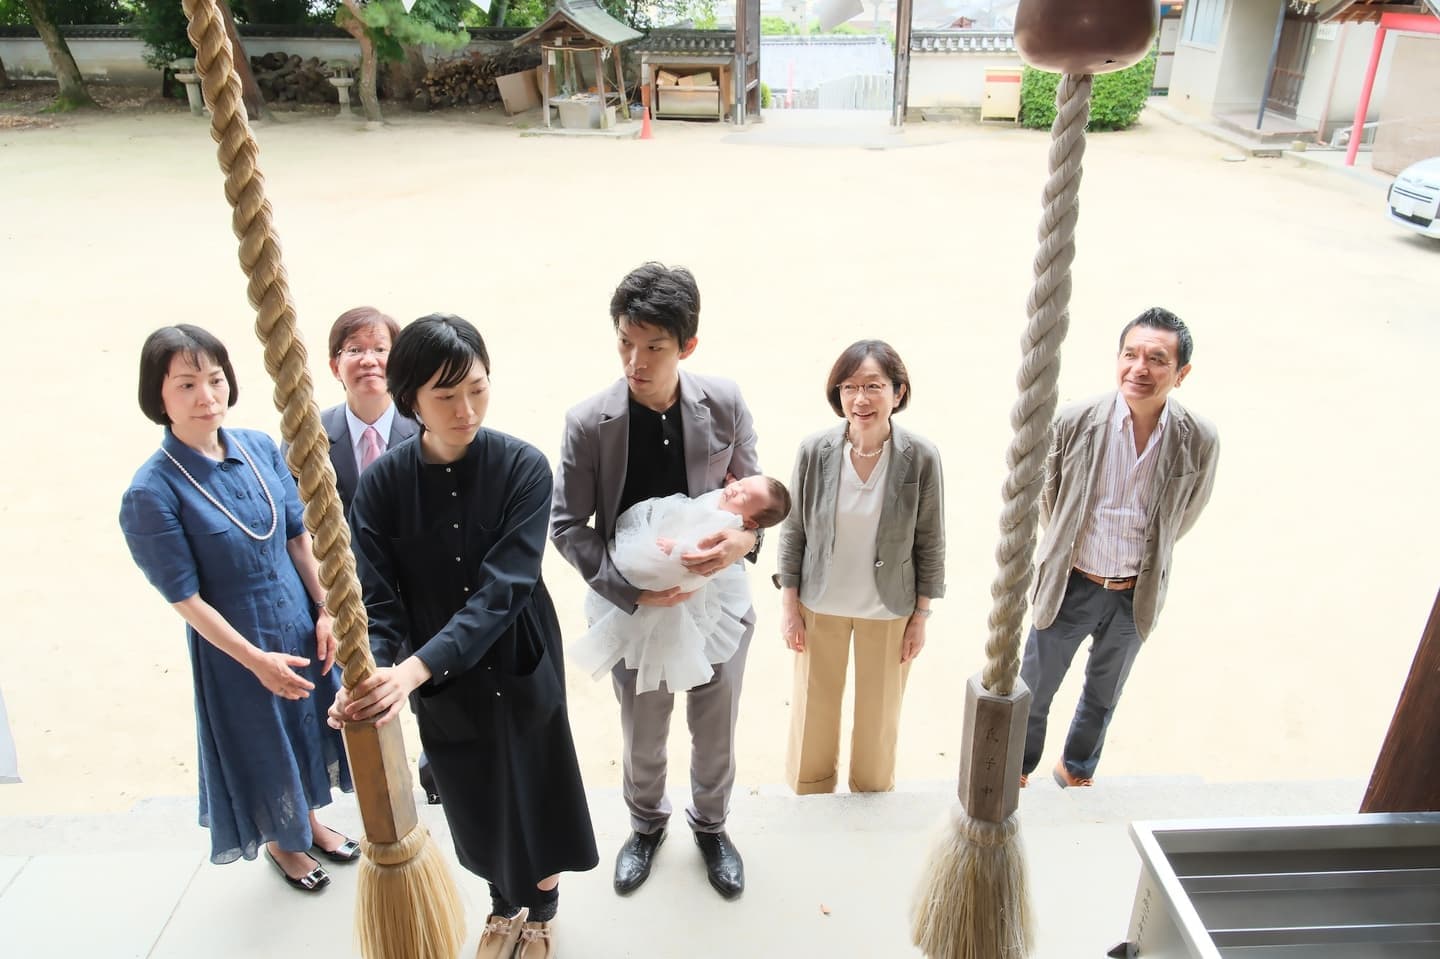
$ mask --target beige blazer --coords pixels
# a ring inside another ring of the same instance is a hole
[[[887,490],[879,522],[875,556],[862,558],[874,567],[876,588],[883,603],[897,618],[913,614],[917,594],[937,599],[944,595],[945,535],[942,468],[938,451],[929,441],[900,427],[892,418],[891,459],[886,478]],[[809,437],[800,446],[791,485],[792,510],[782,528],[775,586],[799,588],[801,602],[809,605],[822,597],[830,567],[834,561],[835,519],[845,431],[844,423]]]
[[[634,611],[640,592],[616,569],[607,547],[614,534],[627,472],[629,396],[628,384],[622,379],[568,411],[556,475],[549,536],[558,550],[580,573],[590,587],[622,610]],[[759,473],[753,420],[736,384],[732,381],[680,371],[680,399],[689,495],[697,496],[723,487],[727,473],[741,478]]]
[[[1094,509],[1102,440],[1119,394],[1112,392],[1062,409],[1055,419],[1040,503],[1040,517],[1047,530],[1036,557],[1037,572],[1032,597],[1034,626],[1043,629],[1053,624],[1061,607],[1087,518]],[[1133,596],[1134,622],[1142,640],[1154,629],[1165,599],[1174,543],[1193,526],[1211,495],[1220,445],[1215,425],[1189,412],[1172,397],[1169,401],[1169,420],[1159,447],[1160,461],[1155,472],[1145,549]]]

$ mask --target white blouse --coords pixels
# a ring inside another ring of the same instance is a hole
[[[824,592],[810,608],[816,613],[847,618],[890,620],[897,618],[881,601],[874,579],[878,528],[886,490],[885,477],[889,466],[891,444],[887,442],[867,482],[862,481],[854,467],[850,453],[851,445],[847,440],[842,449],[842,466],[838,484],[835,523],[834,550]]]

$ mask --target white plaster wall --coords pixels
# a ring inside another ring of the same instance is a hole
[[[1257,109],[1264,93],[1271,54],[1274,46],[1276,21],[1284,0],[1231,0],[1223,36],[1222,53],[1211,112],[1218,114]]]
[[[67,42],[81,72],[88,79],[100,78],[126,83],[159,82],[159,72],[145,65],[143,41],[133,38],[89,39],[68,37]],[[324,62],[336,59],[347,59],[358,63],[360,54],[357,42],[349,38],[244,37],[246,52],[252,57],[278,51],[307,58],[315,57]],[[11,78],[54,77],[53,69],[42,42],[37,38],[0,38],[0,58]],[[474,51],[490,53],[511,47],[510,42],[477,39],[461,50],[445,55],[430,47],[426,53],[427,59],[459,57]]]
[[[89,78],[107,78],[118,82],[135,83],[154,81],[158,84],[159,74],[144,63],[142,55],[143,45],[139,40],[122,38],[110,39],[83,39],[71,38],[67,42],[82,76]],[[4,62],[7,74],[13,78],[54,77],[51,62],[42,42],[37,38],[0,38],[0,59]]]
[[[1182,42],[1177,48],[1174,58],[1167,97],[1168,103],[1187,113],[1203,117],[1211,116],[1221,59],[1218,50],[1189,44]]]
[[[1317,126],[1325,140],[1329,140],[1337,127],[1349,126],[1353,121],[1363,87],[1365,74],[1377,29],[1376,24],[1341,24],[1334,39],[1316,39],[1312,44],[1305,80],[1297,110],[1297,119]],[[1394,48],[1393,41],[1387,41],[1378,69],[1374,93],[1367,114],[1367,121],[1378,119],[1378,104],[1384,89]]]
[[[1174,54],[1167,96],[1167,102],[1181,111],[1204,118],[1212,115],[1221,68],[1224,42],[1235,7],[1246,0],[1228,0],[1222,21],[1219,44],[1213,46],[1190,43],[1184,40],[1184,21],[1182,17],[1181,31]]]
[[[912,51],[910,62],[910,76],[907,94],[908,109],[952,107],[978,108],[984,100],[984,78],[986,69],[998,67],[1017,68],[1022,65],[1017,54],[921,54]]]

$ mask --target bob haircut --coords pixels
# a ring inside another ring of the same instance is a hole
[[[610,305],[612,322],[617,331],[622,320],[659,329],[675,337],[682,350],[697,335],[700,311],[700,295],[694,275],[684,267],[672,268],[654,261],[646,263],[630,272],[615,289]]]
[[[239,391],[237,379],[226,349],[222,342],[212,334],[197,326],[182,324],[160,328],[149,335],[141,348],[138,395],[139,406],[146,417],[156,424],[168,426],[172,423],[165,411],[162,390],[173,359],[177,354],[198,369],[203,357],[212,360],[223,370],[229,389],[228,406],[233,407],[237,403]]]
[[[906,367],[898,354],[888,343],[878,340],[861,340],[852,344],[844,350],[833,366],[827,379],[826,392],[828,402],[838,416],[845,417],[840,395],[840,386],[843,381],[853,375],[867,358],[873,357],[898,394],[903,389],[894,412],[902,411],[908,406],[912,391]]]
[[[388,332],[392,346],[399,335],[400,329],[395,319],[373,307],[362,306],[345,311],[337,318],[331,328],[328,341],[329,355],[332,359],[339,356],[346,342],[350,337],[373,327],[381,327]]]
[[[490,369],[490,360],[481,335],[473,325],[457,315],[436,313],[422,317],[404,328],[394,341],[387,366],[387,386],[398,412],[405,417],[415,419],[415,402],[418,391],[439,374],[436,386],[442,388],[458,386],[469,376],[474,362],[478,360],[488,376]]]

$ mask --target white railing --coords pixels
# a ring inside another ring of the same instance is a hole
[[[870,74],[866,75],[853,75],[821,83],[819,87],[818,105],[820,109],[837,110],[886,110],[891,108],[893,97],[893,74]]]

